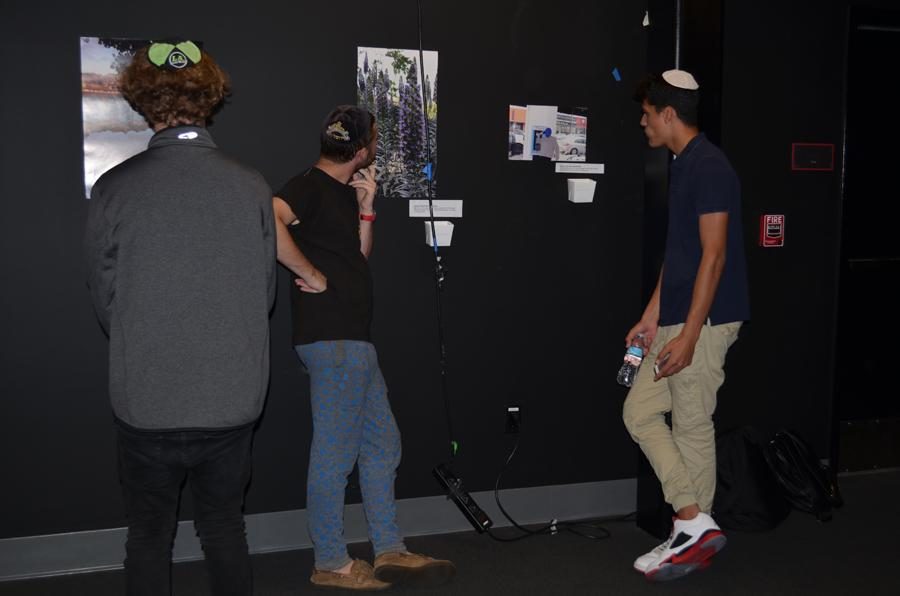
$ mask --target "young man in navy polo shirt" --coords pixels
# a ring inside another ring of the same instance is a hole
[[[665,498],[677,513],[672,533],[665,542],[634,561],[634,568],[655,581],[674,579],[709,565],[711,557],[725,546],[725,537],[710,515],[716,483],[715,431],[712,417],[716,404],[716,392],[725,380],[724,365],[727,351],[737,338],[741,323],[749,319],[749,303],[741,223],[740,183],[725,154],[698,131],[697,118],[699,86],[690,72],[671,70],[643,80],[635,95],[643,111],[640,123],[651,147],[666,147],[676,156],[670,167],[668,228],[664,261],[658,284],[639,322],[626,335],[627,346],[640,333],[649,351],[644,359],[656,366],[642,366],[624,404],[623,417],[628,431],[646,455],[662,485]],[[663,416],[671,411],[671,429]]]

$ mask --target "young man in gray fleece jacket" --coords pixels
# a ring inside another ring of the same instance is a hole
[[[219,151],[204,125],[229,91],[228,78],[208,54],[191,42],[157,43],[139,51],[120,79],[123,94],[156,131],[146,150],[109,171],[93,186],[86,230],[86,246],[90,289],[99,320],[110,338],[109,390],[118,432],[119,469],[128,526],[125,566],[129,594],[171,594],[171,554],[180,488],[188,477],[193,495],[196,528],[204,550],[213,594],[251,594],[251,570],[243,517],[243,498],[250,476],[250,450],[253,427],[261,412],[267,389],[269,366],[269,312],[275,296],[275,240],[271,189],[257,172],[236,162]]]

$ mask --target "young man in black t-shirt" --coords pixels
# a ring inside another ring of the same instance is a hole
[[[372,283],[367,259],[372,249],[376,184],[374,167],[377,133],[374,115],[354,106],[340,106],[329,114],[320,133],[321,155],[315,166],[286,183],[274,200],[279,261],[294,273],[297,289],[292,292],[293,338],[295,349],[309,373],[313,431],[307,489],[307,514],[316,558],[311,583],[321,586],[363,590],[382,590],[399,581],[432,586],[449,580],[455,572],[453,563],[407,552],[397,525],[394,481],[401,454],[400,438],[369,331],[372,315]],[[343,536],[343,515],[346,481],[357,463],[364,508],[375,555],[374,568],[364,561],[349,558]]]

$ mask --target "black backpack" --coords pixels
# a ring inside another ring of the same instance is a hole
[[[841,507],[843,503],[835,478],[829,467],[821,463],[807,444],[794,433],[781,429],[769,442],[765,450],[766,458],[788,501],[798,510],[813,514],[820,521],[829,521],[832,516],[832,509]]]
[[[791,507],[767,462],[765,453],[766,441],[757,430],[749,426],[722,433],[716,440],[717,460],[717,477],[713,513],[718,524],[725,529],[747,531],[759,531],[773,529],[789,515]]]

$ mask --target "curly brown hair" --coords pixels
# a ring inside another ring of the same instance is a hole
[[[228,76],[205,50],[199,63],[177,71],[158,68],[148,60],[148,48],[144,47],[136,52],[131,62],[120,75],[119,84],[122,94],[129,104],[145,118],[151,127],[205,124],[230,93],[231,87]]]

